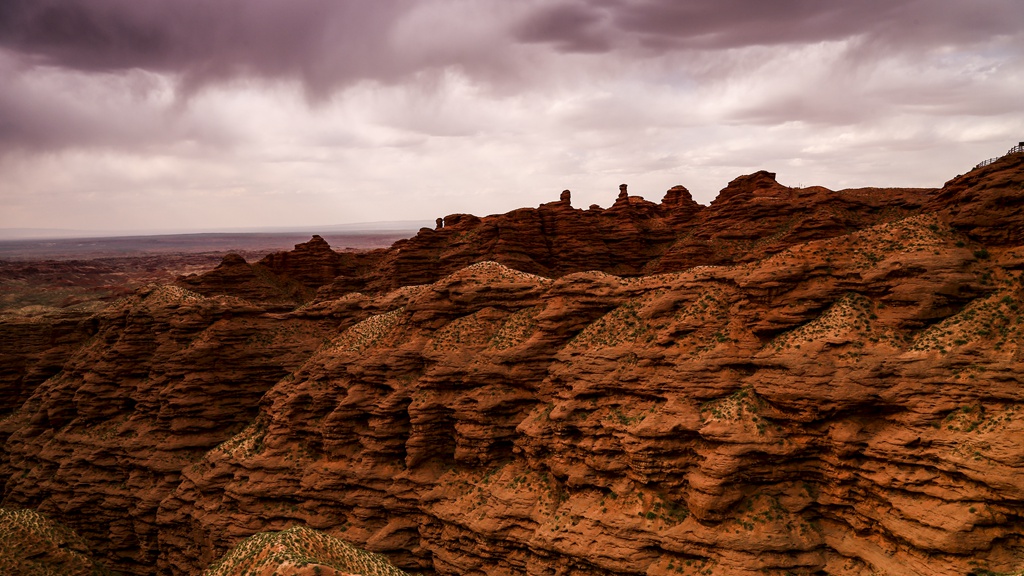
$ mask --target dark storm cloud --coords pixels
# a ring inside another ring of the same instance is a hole
[[[4,52],[0,52],[0,112],[0,154],[17,149],[32,152],[45,152],[77,147],[146,150],[185,141],[198,142],[223,148],[230,145],[233,130],[214,117],[198,118],[173,105],[169,83],[155,74],[138,70],[117,74],[58,73],[48,69],[34,75],[24,73],[24,66]]]
[[[387,30],[406,5],[402,1],[274,0],[5,0],[0,6],[0,46],[29,59],[33,63],[91,72],[108,72],[139,69],[178,75],[191,85],[240,76],[297,77],[315,90],[365,77],[386,77],[398,72],[386,45]]]
[[[118,71],[136,68],[172,74],[192,86],[238,77],[299,78],[310,91],[322,93],[361,79],[397,81],[422,69],[455,66],[490,80],[515,44],[545,45],[554,53],[621,51],[624,58],[655,55],[677,50],[717,50],[758,45],[810,43],[856,36],[885,45],[935,45],[985,40],[1000,34],[1017,33],[1024,19],[1024,2],[997,0],[860,0],[856,2],[829,2],[818,0],[560,0],[517,4],[397,0],[4,0],[0,5],[0,46],[35,63],[85,71]],[[422,50],[394,35],[401,21],[415,11],[435,10],[446,23],[433,31],[429,19],[417,29],[402,29],[425,40]],[[458,49],[439,49],[429,35],[464,35],[468,40],[443,39]],[[486,35],[471,34],[482,26],[491,26]]]
[[[562,3],[543,7],[526,17],[517,27],[517,36],[520,41],[542,43],[553,43],[558,50],[569,52],[606,52],[613,47],[613,38],[609,33],[610,13],[594,3]]]
[[[746,46],[809,43],[861,36],[896,44],[922,43],[927,45],[981,41],[995,34],[1017,34],[1024,19],[1024,3],[1007,0],[982,0],[971,2],[956,0],[859,0],[855,2],[832,2],[817,0],[606,0],[599,2],[569,1],[543,7],[519,26],[517,37],[525,42],[551,42],[557,49],[570,50],[639,46],[658,51],[677,49],[719,50]],[[596,23],[601,23],[602,38],[595,40]]]

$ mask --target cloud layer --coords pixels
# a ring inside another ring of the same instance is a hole
[[[651,199],[680,182],[707,203],[730,178],[759,169],[774,169],[783,183],[826,186],[903,185],[934,186],[1024,138],[1024,41],[1024,4],[1013,0],[869,0],[861,2],[726,0],[640,0],[484,2],[469,0],[174,0],[8,0],[0,5],[0,117],[0,227],[155,229],[321,224],[364,220],[423,219],[458,211],[487,213],[550,200],[563,188],[573,188],[576,204],[609,203],[620,180]]]

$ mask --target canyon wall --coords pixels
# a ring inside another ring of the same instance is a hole
[[[1024,389],[1021,385],[1024,280],[1024,155],[1015,155],[951,181],[940,190],[785,188],[766,171],[735,179],[708,208],[694,204],[685,189],[673,188],[659,205],[626,195],[608,209],[573,210],[568,199],[485,219],[459,214],[390,249],[342,256],[317,239],[254,264],[230,256],[214,271],[142,290],[97,314],[55,357],[42,343],[11,354],[21,362],[6,380],[24,388],[0,427],[5,506],[35,508],[75,528],[112,568],[131,573],[196,574],[254,533],[305,525],[387,556],[403,570],[428,574],[886,574],[956,575],[1024,569]]]

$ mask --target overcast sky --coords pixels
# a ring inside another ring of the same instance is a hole
[[[556,200],[561,190],[571,188],[574,206],[611,205],[622,182],[631,192],[659,202],[667,188],[682,183],[705,205],[735,176],[767,168],[788,186],[936,186],[1024,139],[1024,3],[1019,0],[590,0],[1,0],[0,13],[0,228],[23,227],[166,231],[423,219],[459,212],[483,215]]]

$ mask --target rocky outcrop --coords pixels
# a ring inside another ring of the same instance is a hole
[[[213,271],[178,278],[179,285],[204,295],[227,295],[240,297],[251,301],[286,309],[310,300],[318,288],[334,281],[346,292],[356,291],[366,284],[360,277],[372,267],[379,251],[371,251],[360,255],[352,252],[336,252],[320,235],[314,235],[310,241],[298,244],[291,251],[269,254],[255,264],[250,264],[238,254],[228,254]]]
[[[318,235],[314,235],[308,242],[295,245],[293,251],[273,253],[263,258],[259,263],[275,273],[296,280],[307,287],[314,288],[324,285],[340,275],[352,275],[354,255],[335,252],[324,239]]]
[[[201,295],[210,296],[228,294],[275,309],[282,310],[290,309],[309,299],[314,291],[294,278],[276,274],[266,266],[259,264],[249,264],[242,256],[233,253],[225,256],[214,269],[206,272],[184,276],[178,279],[178,284]]]
[[[682,185],[668,190],[659,205],[628,194],[625,184],[609,209],[592,206],[587,210],[573,209],[566,190],[557,201],[484,218],[461,215],[446,216],[443,227],[422,231],[414,237],[397,243],[391,249],[364,256],[373,263],[360,290],[385,291],[402,286],[429,283],[475,262],[491,260],[525,272],[554,278],[591,269],[628,276],[683,270],[698,265],[754,261],[801,242],[834,236],[917,213],[933,191],[922,189],[863,189],[835,192],[819,187],[795,190],[778,184],[773,173],[761,172],[735,179],[708,208],[696,203]],[[351,290],[351,278],[346,276],[326,290],[337,297]]]
[[[985,167],[975,169],[948,182],[928,205],[929,209],[949,211],[951,224],[975,240],[986,244],[1015,245],[1024,245],[1024,153],[1014,153],[1006,156]]]
[[[386,251],[357,256],[349,269],[316,239],[298,255],[250,265],[233,257],[195,284],[205,295],[172,286],[148,288],[95,316],[95,335],[0,425],[7,438],[1,470],[5,504],[39,508],[75,528],[112,566],[130,573],[196,573],[254,534],[303,526],[388,556],[400,569],[427,574],[708,574],[961,575],[1024,569],[1024,396],[1019,367],[1024,359],[1024,250],[1014,229],[1022,168],[1009,157],[933,191],[792,189],[765,172],[737,178],[709,208],[697,208],[681,186],[657,204],[627,194],[609,209],[575,210],[566,199],[497,216],[450,215],[439,230],[426,230]],[[261,303],[261,289],[295,281],[306,291],[285,309]],[[343,276],[323,284],[331,269]]]
[[[697,265],[715,265],[756,261],[803,242],[837,236],[884,222],[896,220],[917,213],[933,193],[928,189],[858,189],[835,192],[822,187],[790,188],[777,183],[774,173],[761,171],[734,179],[700,216],[695,226],[668,248],[660,258],[647,266],[650,271],[665,272],[685,269]]]
[[[232,295],[265,302],[290,302],[292,306],[311,300],[314,291],[323,290],[321,297],[339,297],[352,292],[386,292],[400,287],[430,283],[478,261],[495,261],[520,271],[553,278],[594,269],[625,276],[682,270],[699,265],[754,261],[808,240],[830,237],[917,213],[929,198],[930,189],[864,189],[835,192],[819,187],[795,190],[778,184],[773,173],[763,171],[734,179],[708,208],[696,203],[683,185],[670,188],[659,205],[629,194],[624,183],[610,208],[573,209],[569,190],[563,191],[558,201],[482,218],[466,214],[454,214],[438,219],[435,229],[423,228],[416,236],[395,243],[390,249],[356,253],[335,253],[319,235],[289,252],[274,253],[252,266],[239,259],[226,260],[215,271],[180,279],[181,285],[204,294]]]

